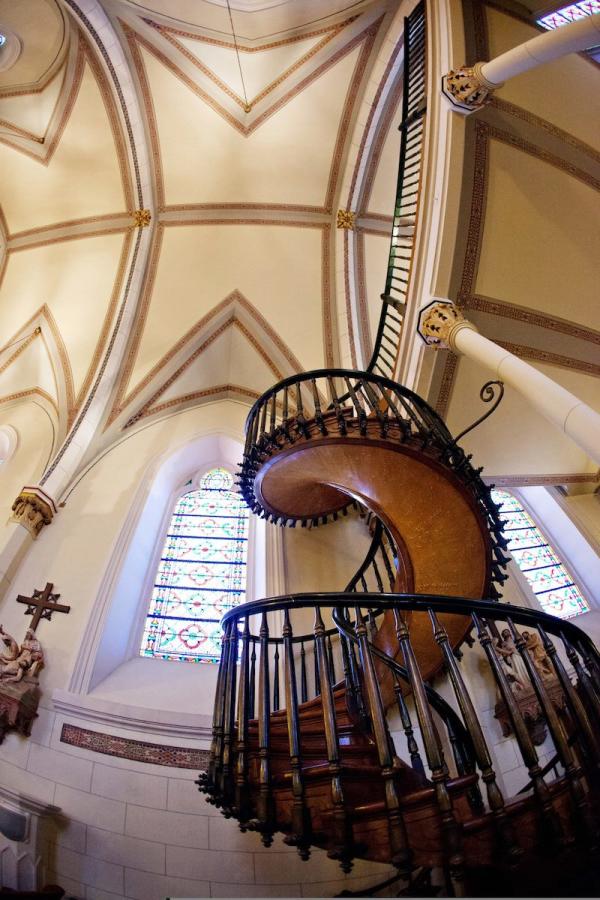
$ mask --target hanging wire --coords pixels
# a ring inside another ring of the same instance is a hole
[[[246,112],[250,112],[251,107],[248,101],[241,63],[240,55],[232,17],[232,13],[229,0],[226,0],[234,43],[242,86],[243,90],[245,109]]]

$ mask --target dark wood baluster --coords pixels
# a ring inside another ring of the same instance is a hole
[[[296,419],[298,432],[308,439],[310,435],[305,418],[302,398],[301,383],[297,381],[296,386]]]
[[[309,859],[311,830],[309,809],[305,801],[304,782],[302,771],[300,732],[294,651],[293,633],[287,608],[284,612],[283,640],[284,644],[284,682],[287,724],[292,782],[292,832],[284,838],[284,843],[297,847],[300,857],[304,860]]]
[[[363,388],[369,404],[378,421],[380,428],[380,432],[382,436],[386,436],[388,427],[387,406],[387,402],[383,396],[378,397],[373,386],[366,381],[363,381]]]
[[[396,573],[393,566],[390,562],[388,554],[388,550],[382,544],[381,548],[384,564],[391,589],[393,590],[395,583],[396,577]]]
[[[280,696],[279,673],[279,663],[280,659],[279,650],[279,645],[275,643],[274,660],[274,674],[273,681],[274,679],[273,698],[273,711],[278,711],[280,707]]]
[[[266,848],[272,844],[274,827],[273,825],[270,765],[270,695],[269,649],[269,632],[266,613],[262,613],[260,636],[259,685],[258,710],[259,776],[259,792],[257,808],[258,826],[263,844]]]
[[[568,781],[575,815],[579,823],[579,838],[594,849],[597,840],[596,829],[584,786],[581,780],[581,770],[577,766],[553,702],[526,646],[525,640],[515,626],[512,620],[508,617],[507,621],[516,647],[522,659],[545,717],[556,751]]]
[[[270,421],[269,425],[271,437],[274,434],[276,426],[277,400],[275,393],[271,398],[270,403]]]
[[[301,702],[306,703],[308,699],[307,669],[306,666],[306,656],[304,642],[303,640],[301,643],[301,650],[300,654],[301,660]]]
[[[384,784],[391,853],[390,862],[402,872],[406,873],[410,872],[412,855],[409,846],[405,824],[400,809],[400,804],[395,782],[395,772],[392,753],[393,743],[389,732],[374,665],[366,625],[359,606],[355,608],[356,632],[359,644],[359,653],[364,679],[370,717],[373,724],[373,730]]]
[[[229,661],[227,681],[225,685],[224,708],[223,759],[221,778],[221,788],[223,809],[227,811],[232,808],[235,792],[235,721],[236,699],[238,644],[239,635],[236,622],[234,623],[231,630],[229,641]]]
[[[373,559],[372,566],[374,573],[379,593],[384,593],[384,587],[380,572],[375,559]]]
[[[249,695],[249,715],[250,719],[255,719],[256,673],[256,640],[253,636],[251,640],[252,648],[250,659]]]
[[[317,659],[321,688],[322,708],[331,785],[333,829],[332,844],[328,854],[330,858],[339,860],[343,871],[348,872],[352,869],[353,847],[351,829],[346,810],[341,774],[341,761],[333,690],[331,684],[325,638],[325,629],[319,607],[315,608],[314,638],[315,654]]]
[[[320,673],[317,650],[316,647],[316,641],[313,637],[313,660],[314,682],[314,696],[319,696],[321,693],[321,684]]]
[[[225,628],[221,646],[221,653],[217,681],[213,713],[212,739],[207,770],[206,786],[215,790],[217,783],[217,767],[220,775],[222,744],[224,709],[223,698],[229,660],[228,652],[230,625]],[[198,783],[200,787],[204,780],[200,778]]]
[[[360,401],[353,385],[349,378],[344,378],[350,396],[357,416],[359,421],[359,429],[361,434],[365,434],[367,429],[367,417],[364,409]]]
[[[310,381],[312,392],[315,411],[315,419],[322,434],[326,435],[328,431],[325,425],[323,417],[318,389],[316,383],[316,381],[313,377]]]
[[[576,673],[578,681],[584,694],[587,698],[591,710],[596,719],[596,724],[600,726],[600,699],[597,687],[588,673],[582,665],[579,657],[574,648],[564,633],[561,633],[561,638],[566,650],[567,656],[573,667]]]
[[[477,630],[479,640],[487,657],[491,670],[510,718],[513,730],[522,758],[528,771],[540,812],[540,827],[548,843],[556,845],[563,843],[563,832],[560,820],[554,808],[549,790],[544,780],[538,757],[525,722],[510,686],[502,663],[494,648],[486,623],[474,613],[472,618]]]
[[[268,403],[267,401],[263,401],[260,420],[260,438],[264,439],[266,435],[266,424]]]
[[[337,394],[333,380],[331,376],[327,376],[327,378],[332,404],[335,410],[338,426],[339,433],[345,436],[347,433],[347,426],[345,416]]]
[[[373,642],[377,634],[377,628],[375,612],[371,607],[368,611],[368,627],[370,640]]]
[[[489,751],[475,708],[465,684],[446,631],[439,621],[434,611],[430,609],[429,613],[434,631],[434,636],[443,654],[446,671],[449,677],[465,724],[472,740],[476,758],[486,788],[488,801],[493,817],[499,840],[505,855],[511,863],[516,864],[522,853],[516,841],[511,824],[506,813],[504,798],[498,786]]]
[[[409,711],[402,692],[402,685],[398,677],[395,677],[394,691],[403,729],[406,737],[408,751],[410,756],[412,768],[425,776],[425,771],[415,738]]]
[[[577,725],[588,753],[594,765],[598,766],[600,762],[600,743],[596,736],[595,730],[580,697],[567,672],[557,652],[556,648],[542,627],[538,625],[538,630],[545,650],[551,661],[556,675],[560,683],[566,698],[569,711]]]
[[[584,664],[592,679],[594,684],[600,686],[600,662],[593,654],[589,647],[586,645],[585,641],[579,641],[577,644],[577,648],[583,660]]]
[[[227,708],[226,695],[230,677],[230,647],[233,624],[229,624],[226,628],[222,644],[221,657],[224,661],[223,677],[217,728],[217,735],[214,776],[215,790],[215,797],[217,805],[221,806],[223,795],[223,785],[222,776],[224,760],[224,734],[226,722],[226,712]]]
[[[247,754],[248,750],[249,718],[249,683],[250,641],[249,618],[246,616],[242,640],[242,649],[239,674],[238,699],[238,710],[237,715],[238,727],[235,798],[235,813],[240,823],[245,823],[249,819],[248,762]]]
[[[335,686],[336,680],[335,661],[332,640],[331,635],[327,635],[327,648],[329,663],[331,680],[331,684]]]
[[[437,805],[440,813],[445,849],[445,861],[448,866],[455,896],[463,896],[464,862],[461,834],[447,785],[449,773],[441,752],[431,711],[427,699],[424,685],[416,657],[412,646],[408,626],[396,608],[394,612],[397,636],[412,690],[416,712],[424,744],[428,765],[434,785]]]

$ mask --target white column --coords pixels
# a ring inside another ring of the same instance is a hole
[[[530,365],[480,334],[474,325],[464,318],[451,302],[438,302],[422,310],[419,326],[419,334],[430,345],[445,346],[491,370],[499,379],[519,392],[534,408],[566,434],[594,460],[600,464],[600,414],[578,398]]]
[[[450,72],[442,78],[442,91],[458,111],[469,112],[479,109],[490,100],[492,92],[503,85],[507,80],[545,63],[549,62],[569,53],[585,50],[600,44],[600,14],[595,14],[580,19],[554,30],[545,32],[487,62],[478,62],[472,67],[463,66]]]

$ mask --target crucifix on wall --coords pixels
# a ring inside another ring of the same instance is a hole
[[[32,724],[37,715],[40,693],[38,678],[40,670],[44,667],[44,656],[41,645],[35,633],[40,621],[44,619],[50,620],[53,613],[58,612],[66,614],[70,613],[70,606],[58,603],[60,593],[53,593],[53,583],[48,582],[44,589],[34,589],[31,597],[18,595],[16,599],[17,603],[26,605],[25,615],[31,615],[32,619],[21,645],[0,626],[0,744],[7,730],[15,730],[27,737],[30,733]]]
[[[41,619],[44,618],[50,620],[53,612],[59,612],[68,614],[71,607],[63,604],[58,604],[57,601],[60,597],[60,593],[52,593],[53,583],[47,583],[43,590],[34,589],[31,597],[27,597],[22,595],[17,595],[17,602],[23,604],[28,604],[24,615],[32,615],[33,617],[30,627],[31,631],[35,631]]]

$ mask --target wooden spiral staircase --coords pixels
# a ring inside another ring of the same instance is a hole
[[[405,59],[402,137],[396,209],[382,313],[373,356],[365,371],[333,369],[304,373],[276,384],[258,400],[249,414],[239,487],[253,512],[278,525],[322,526],[358,507],[369,531],[370,546],[362,564],[340,593],[289,596],[253,602],[231,610],[223,619],[223,645],[214,707],[213,736],[208,772],[200,774],[198,786],[226,816],[238,819],[241,830],[257,830],[268,847],[276,831],[308,861],[311,846],[322,848],[348,872],[355,857],[389,863],[397,867],[396,895],[436,896],[429,877],[436,872],[442,893],[460,896],[588,896],[600,893],[596,861],[600,751],[600,655],[586,634],[572,623],[499,602],[506,561],[502,525],[488,487],[438,415],[420,397],[390,379],[395,367],[410,274],[425,115],[425,13],[421,3],[405,22]],[[523,789],[514,797],[503,796],[480,720],[480,712],[462,670],[461,657],[476,642],[481,648],[482,675],[505,705],[523,767]],[[542,768],[524,717],[494,646],[499,626],[511,632],[553,740],[555,756]],[[537,631],[552,665],[552,689],[536,668],[523,640],[522,628]],[[444,696],[428,682],[443,680]]]
[[[524,879],[542,860],[548,894],[566,872],[591,860],[600,824],[596,804],[600,704],[595,685],[600,674],[600,656],[590,639],[573,624],[535,611],[498,603],[495,584],[504,581],[504,546],[498,514],[486,485],[437,415],[416,395],[382,376],[345,370],[324,370],[288,378],[264,394],[250,412],[240,484],[251,509],[278,524],[326,524],[357,500],[365,510],[373,538],[365,560],[343,593],[290,596],[253,602],[230,611],[223,619],[224,639],[215,706],[210,768],[198,783],[225,815],[237,817],[243,830],[258,830],[268,847],[277,831],[307,859],[311,845],[322,848],[347,871],[355,857],[393,863],[404,878],[440,868],[455,895],[489,890],[478,878],[486,865],[499,877]],[[489,674],[507,708],[529,785],[515,798],[502,796],[475,702],[466,685],[458,658],[473,629],[484,652]],[[557,749],[553,772],[543,771],[526,724],[494,646],[497,624],[510,628]],[[540,633],[562,692],[559,704],[535,667],[520,630],[524,625]],[[447,703],[426,682],[443,670],[455,700]],[[405,744],[390,728],[390,710],[397,709]],[[558,638],[576,675],[573,682],[551,636]],[[297,629],[307,608],[315,617],[311,631]]]

